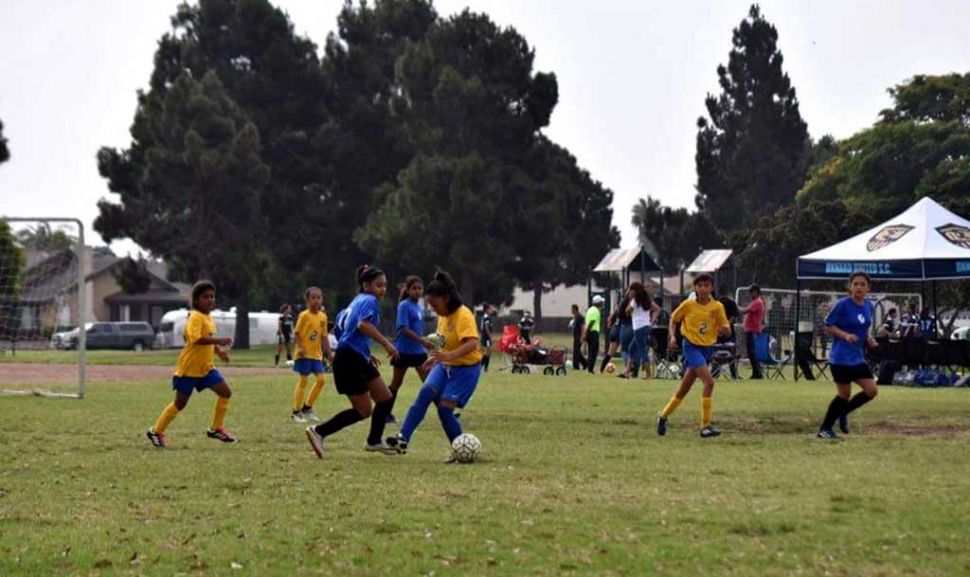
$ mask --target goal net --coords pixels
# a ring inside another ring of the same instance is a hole
[[[798,293],[799,302],[796,308],[796,290],[761,288],[761,295],[765,306],[764,331],[770,335],[771,353],[774,357],[781,357],[795,348],[796,331],[803,336],[811,334],[810,349],[818,359],[827,358],[832,338],[826,333],[824,322],[828,313],[839,299],[847,296],[847,291],[819,291],[803,290]],[[873,328],[879,327],[890,310],[895,308],[901,315],[911,303],[917,311],[922,310],[922,297],[920,293],[890,293],[870,292],[867,299],[875,304]],[[750,304],[750,296],[746,286],[736,290],[736,299],[740,307]],[[745,342],[739,325],[738,347],[746,357]]]
[[[85,279],[90,266],[91,252],[84,245],[84,231],[80,221],[72,219],[17,218],[0,217],[0,393],[18,395],[38,395],[54,397],[83,398],[85,389],[85,322],[90,316]]]

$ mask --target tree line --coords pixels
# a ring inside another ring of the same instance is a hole
[[[542,135],[559,98],[555,73],[534,71],[534,50],[513,27],[501,28],[486,16],[468,11],[442,18],[427,0],[388,0],[344,6],[319,58],[315,42],[295,34],[287,15],[266,0],[205,0],[180,6],[172,20],[173,30],[159,40],[149,89],[138,94],[129,148],[101,148],[96,161],[115,198],[101,199],[95,228],[106,241],[127,237],[171,264],[182,278],[210,277],[244,316],[252,303],[273,304],[311,284],[326,287],[329,298],[339,303],[353,298],[355,268],[366,261],[380,263],[394,279],[413,272],[430,275],[437,265],[455,273],[468,302],[507,302],[515,285],[541,292],[557,282],[583,282],[589,269],[609,249],[618,245],[619,233],[612,225],[612,193],[580,166],[570,152]]]
[[[920,198],[929,195],[954,212],[970,215],[970,78],[970,74],[919,75],[888,89],[894,106],[881,112],[879,122],[840,142],[828,135],[814,140],[800,114],[796,89],[784,69],[777,31],[755,4],[733,33],[728,64],[717,67],[720,93],[705,98],[707,116],[698,119],[695,157],[697,176],[695,210],[668,207],[648,196],[633,207],[631,218],[644,244],[656,246],[663,270],[681,270],[696,256],[700,248],[733,248],[745,279],[778,288],[794,288],[796,257],[846,239],[903,211]],[[970,282],[957,281],[941,286],[940,301],[951,310],[970,302]]]

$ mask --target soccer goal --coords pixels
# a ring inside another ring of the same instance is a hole
[[[91,251],[85,247],[83,224],[79,220],[66,218],[26,218],[0,217],[0,393],[10,395],[33,395],[60,398],[83,398],[85,393],[86,339],[86,321],[92,314],[85,280],[90,269]]]

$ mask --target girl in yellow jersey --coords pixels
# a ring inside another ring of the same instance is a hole
[[[175,400],[164,409],[153,427],[149,429],[146,435],[153,445],[160,448],[166,447],[165,430],[187,404],[192,392],[210,389],[218,395],[210,428],[206,432],[208,437],[227,443],[236,443],[236,438],[223,428],[223,421],[229,405],[232,392],[228,384],[213,364],[213,354],[226,363],[230,362],[228,355],[217,347],[232,345],[232,339],[228,337],[216,337],[216,324],[210,315],[215,306],[215,288],[212,282],[205,280],[196,283],[192,289],[192,308],[184,332],[185,344],[179,356],[172,382],[172,388],[176,391]]]
[[[481,364],[483,355],[479,345],[479,334],[475,317],[469,308],[464,305],[454,282],[448,274],[439,270],[425,291],[428,303],[438,316],[437,332],[443,337],[444,344],[431,352],[425,368],[430,370],[423,386],[409,410],[397,437],[388,438],[386,444],[405,453],[414,432],[425,416],[431,404],[435,404],[441,424],[450,443],[462,433],[462,427],[454,412],[456,408],[464,408],[477,388],[482,369]],[[454,462],[454,455],[447,462]]]
[[[708,366],[718,336],[729,336],[730,328],[723,305],[712,297],[713,287],[713,278],[707,273],[698,276],[694,281],[694,289],[698,298],[681,303],[671,316],[669,327],[670,340],[668,349],[675,350],[678,345],[676,341],[676,326],[680,323],[683,342],[685,371],[679,389],[659,414],[657,424],[657,435],[665,436],[667,419],[676,409],[688,393],[696,379],[700,378],[704,384],[702,398],[701,437],[706,438],[719,436],[721,432],[711,426],[711,412],[714,381]]]
[[[328,317],[322,309],[323,293],[319,287],[310,287],[305,292],[307,309],[300,313],[295,329],[296,351],[296,360],[292,369],[300,375],[294,393],[293,407],[291,417],[295,421],[301,423],[309,421],[318,423],[319,419],[313,409],[313,405],[325,386],[323,358],[327,358],[332,363],[332,354],[328,336]],[[315,376],[315,383],[305,401],[304,396],[310,373]]]

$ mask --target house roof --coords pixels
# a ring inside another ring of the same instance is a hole
[[[143,304],[141,303],[164,305],[186,305],[187,301],[185,295],[180,292],[155,288],[143,293],[131,294],[123,292],[118,292],[104,298],[105,304]]]

